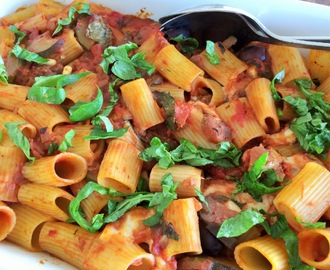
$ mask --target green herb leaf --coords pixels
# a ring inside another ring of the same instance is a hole
[[[54,153],[58,150],[59,146],[57,143],[52,142],[48,147],[47,154],[49,155]]]
[[[70,7],[67,18],[58,20],[58,25],[53,34],[54,35],[61,31],[63,27],[68,25],[71,24],[75,17],[75,15],[76,13],[81,14],[86,14],[90,15],[90,4],[80,2]],[[76,8],[79,6],[81,5],[81,8],[79,9]]]
[[[285,77],[285,72],[283,68],[282,70],[275,75],[271,82],[270,87],[273,97],[276,102],[281,101],[282,99],[278,93],[277,93],[275,85],[277,83],[281,83],[284,77]]]
[[[98,87],[98,93],[96,97],[93,101],[89,102],[77,102],[74,106],[70,107],[69,112],[70,116],[69,117],[70,120],[76,122],[83,121],[87,119],[91,118],[97,114],[100,110],[102,106],[103,102],[103,97],[102,92]]]
[[[104,51],[103,55],[103,59],[100,65],[105,73],[108,74],[109,70],[109,66],[112,65],[111,70],[114,75],[123,80],[132,80],[138,78],[142,76],[138,71],[138,69],[145,70],[150,75],[155,71],[155,67],[151,65],[146,61],[144,60],[145,54],[141,52],[136,54],[129,58],[129,53],[133,50],[139,47],[134,43],[130,42],[117,47],[111,46],[107,47]]]
[[[118,79],[117,78],[114,82],[109,84],[110,100],[110,101],[109,105],[102,110],[102,112],[101,112],[92,119],[91,123],[95,126],[97,126],[97,130],[100,127],[102,122],[104,123],[106,132],[112,132],[114,129],[112,124],[109,118],[108,117],[112,111],[114,107],[117,103],[119,99],[118,95],[115,91],[114,89],[116,82],[117,84]]]
[[[185,37],[183,36],[185,35],[181,34],[176,37],[170,39],[170,41],[172,41],[176,42],[179,46],[180,50],[184,53],[187,53],[192,52],[197,49],[199,45],[198,41],[194,38],[189,37]]]
[[[139,158],[147,162],[153,159],[155,159],[158,161],[158,165],[162,168],[168,168],[174,165],[174,160],[173,162],[171,154],[169,151],[169,146],[167,142],[162,143],[160,139],[156,137],[154,137],[150,142],[150,146],[139,153]]]
[[[177,162],[181,162],[183,161],[189,165],[194,166],[203,166],[210,164],[227,168],[233,167],[239,165],[239,160],[242,152],[229,142],[224,142],[220,143],[218,149],[208,149],[200,147],[197,147],[187,140],[183,139],[180,140],[180,145],[176,148],[169,152],[169,145],[166,143],[162,143],[159,138],[155,137],[150,141],[150,147],[146,148],[139,153],[139,158],[147,162],[155,158],[158,162],[158,165],[162,168],[168,168],[172,166]]]
[[[215,50],[215,45],[213,41],[207,40],[206,43],[206,56],[209,60],[211,64],[216,65],[220,63],[220,60],[218,56],[216,55]]]
[[[330,114],[328,113],[330,110],[330,102],[325,101],[321,92],[311,92],[312,82],[307,79],[302,79],[294,81],[296,85],[306,98],[306,100],[301,98],[288,97],[282,98],[294,108],[298,116],[289,126],[297,138],[300,145],[308,152],[314,154],[321,154],[330,148]]]
[[[165,175],[162,182],[163,191],[154,193],[144,192],[138,192],[131,194],[125,194],[117,191],[112,188],[106,188],[92,181],[88,182],[71,202],[68,209],[71,216],[81,227],[93,233],[100,229],[104,224],[116,221],[132,208],[144,202],[148,202],[148,207],[156,206],[154,215],[144,221],[151,226],[158,224],[163,212],[168,206],[172,200],[177,198],[175,191],[178,184],[174,184],[172,178],[167,175]],[[91,223],[85,219],[79,210],[81,202],[94,192],[97,192],[104,195],[125,197],[122,201],[109,200],[108,205],[108,213],[104,213],[95,215]]]
[[[103,129],[99,126],[95,126],[97,127],[94,127],[90,134],[90,135],[84,137],[84,140],[98,140],[103,139],[118,138],[122,136],[127,132],[128,128],[122,128],[115,130],[109,132]]]
[[[252,197],[258,201],[260,201],[262,195],[276,192],[283,188],[283,186],[275,187],[271,187],[275,183],[273,179],[277,176],[273,170],[270,173],[269,171],[265,174],[266,178],[264,181],[260,181],[261,176],[264,171],[263,168],[266,164],[268,156],[268,152],[265,152],[256,160],[249,171],[245,172],[241,180],[237,184],[237,189],[232,193],[235,194],[243,192],[248,192]]]
[[[72,142],[73,137],[74,139],[75,134],[76,134],[74,130],[71,129],[71,130],[67,132],[64,136],[64,139],[59,146],[58,149],[60,152],[64,152],[69,148],[73,147]]]
[[[8,85],[8,73],[7,73],[5,65],[2,57],[1,56],[0,54],[0,81],[3,82],[7,85]]]
[[[317,222],[313,223],[307,222],[302,222],[300,218],[298,216],[296,219],[298,223],[299,223],[306,228],[318,228],[316,229],[322,228],[326,228],[326,222]]]
[[[205,198],[205,197],[201,191],[195,187],[194,189],[200,201],[205,204],[207,209],[209,209],[209,205]]]
[[[50,61],[47,59],[42,57],[36,53],[35,52],[31,52],[25,49],[24,49],[18,45],[14,45],[14,46],[11,51],[12,55],[13,53],[17,58],[25,60],[29,62],[34,62],[40,64],[46,64]]]
[[[15,145],[21,149],[24,153],[28,160],[33,161],[36,159],[30,155],[30,144],[28,140],[22,133],[18,127],[20,127],[18,126],[25,123],[23,122],[5,122],[4,124],[8,132],[9,136]]]
[[[226,219],[222,224],[217,234],[217,238],[224,237],[235,237],[239,236],[243,234],[249,230],[255,225],[263,223],[266,219],[263,215],[258,212],[254,210],[246,210],[241,212],[237,215],[231,218]]]
[[[8,27],[10,31],[14,33],[17,37],[16,43],[14,44],[19,45],[24,38],[25,38],[26,34],[26,33],[19,30],[16,26],[12,25],[11,25]]]
[[[62,75],[62,74],[50,76],[41,76],[35,78],[35,83],[31,87],[28,93],[28,99],[34,101],[50,104],[61,104],[65,100],[66,96],[65,91],[63,87],[69,84],[71,84],[86,76],[90,74],[90,72],[82,72],[75,74],[68,74]]]

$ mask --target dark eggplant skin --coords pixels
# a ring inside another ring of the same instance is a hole
[[[266,49],[264,46],[252,45],[250,46],[245,47],[238,53],[238,57],[243,61],[248,62],[255,59],[258,59],[262,61],[265,61],[267,57],[266,56]]]
[[[60,51],[64,44],[64,40],[60,39],[59,38],[56,42],[47,49],[37,53],[43,57],[48,58],[55,54],[56,54]]]
[[[221,255],[224,251],[224,246],[219,239],[214,236],[206,227],[203,223],[200,223],[199,227],[201,240],[202,250],[203,248],[203,253],[210,256],[217,256]]]
[[[180,270],[241,270],[241,268],[237,265],[233,259],[221,258],[217,258],[206,256],[187,256],[179,259],[178,260],[177,269]]]

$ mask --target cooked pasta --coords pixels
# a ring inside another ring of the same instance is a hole
[[[232,35],[223,40],[208,40],[204,45],[185,35],[171,36],[178,31],[163,33],[158,22],[149,18],[143,9],[141,16],[125,14],[86,0],[77,0],[64,4],[53,1],[41,0],[0,19],[0,241],[10,241],[30,251],[45,251],[81,270],[189,270],[232,269],[236,270],[307,269],[329,269],[330,169],[330,134],[329,71],[322,66],[328,60],[328,52],[312,51],[306,62],[297,48],[267,44],[256,41],[237,49],[238,39]]]

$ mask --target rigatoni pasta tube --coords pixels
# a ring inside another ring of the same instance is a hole
[[[180,240],[169,239],[169,241],[165,251],[166,255],[169,257],[180,254],[187,253],[194,254],[198,254],[202,253],[202,249],[200,239],[199,227],[198,218],[197,212],[202,208],[201,204],[194,198],[188,198],[184,199],[180,199],[172,201],[168,208],[166,208],[163,214],[165,221],[173,225],[173,229],[177,232],[180,237]]]
[[[199,76],[204,76],[204,71],[187,58],[182,53],[178,51],[174,45],[167,45],[159,51],[153,64],[156,66],[158,72],[163,76],[169,81],[174,84],[187,91],[190,91],[192,82]]]
[[[150,86],[151,90],[154,91],[164,92],[169,94],[175,100],[185,101],[185,91],[177,86],[173,84],[167,82],[163,82],[165,83]]]
[[[40,184],[50,185],[60,187],[67,186],[76,183],[80,181],[86,176],[87,172],[87,164],[85,159],[79,155],[67,152],[65,152],[52,156],[44,157],[36,160],[29,164],[24,164],[22,171],[23,176],[32,182]]]
[[[66,94],[66,98],[70,100],[74,103],[77,103],[78,101],[85,102],[92,101],[97,95],[97,81],[98,79],[96,73],[92,73],[82,78],[75,82],[64,87]]]
[[[0,201],[0,241],[1,241],[6,238],[8,234],[12,231],[16,223],[16,215],[12,208],[11,208],[4,203],[5,202]]]
[[[48,104],[27,100],[18,108],[18,114],[23,118],[28,120],[32,124],[39,130],[47,127],[49,131],[52,131],[53,127],[58,124],[63,123],[71,123],[68,113],[59,105],[53,104]]]
[[[273,96],[271,92],[270,86],[271,82],[265,78],[257,78],[252,81],[246,86],[245,91],[248,100],[252,107],[256,117],[259,123],[266,133],[274,133],[280,130],[280,124]]]
[[[14,228],[11,232],[6,239],[19,245],[31,251],[41,251],[42,249],[39,242],[39,235],[41,228],[45,222],[54,220],[54,218],[49,215],[42,213],[39,211],[26,205],[20,204],[21,203],[11,204],[11,207],[14,211],[16,215],[16,222]]]
[[[317,269],[330,269],[330,228],[314,229],[306,229],[299,232],[298,237],[298,247],[299,253],[301,260],[309,265],[314,267]]]
[[[161,123],[165,120],[160,108],[154,99],[151,91],[144,78],[140,78],[132,81],[125,84],[120,87],[123,99],[126,105],[131,113],[133,117],[133,121],[135,126],[142,132],[151,127]]]
[[[98,234],[92,234],[87,231],[76,225],[71,224],[63,222],[46,222],[41,229],[39,238],[40,246],[42,250],[46,251],[67,262],[75,266],[80,269],[84,269],[84,259],[89,250],[92,243],[98,236]]]
[[[53,217],[61,221],[65,221],[69,218],[68,207],[70,203],[74,198],[71,194],[64,190],[60,188],[44,185],[32,183],[27,183],[22,185],[19,189],[18,194],[18,199],[20,203],[27,205]]]
[[[18,109],[20,105],[24,102],[27,96],[28,90],[29,92],[29,87],[20,85],[10,84],[7,85],[3,83],[0,83],[0,96],[2,97],[0,100],[0,106],[1,108],[13,111],[13,110]]]
[[[0,154],[1,158],[0,167],[0,200],[4,201],[13,202],[17,202],[17,193],[20,185],[23,180],[22,178],[21,169],[27,160],[26,157],[21,149],[15,146],[11,147],[1,146],[0,144]]]
[[[234,54],[227,49],[226,49],[220,44],[215,42],[214,51],[218,57],[221,63],[217,64],[212,64],[208,58],[206,50],[203,51],[200,55],[200,67],[214,79],[224,86],[228,85],[230,81],[235,79],[241,73],[248,69],[249,66],[241,60]]]
[[[288,185],[283,188],[275,198],[273,202],[278,211],[284,213],[288,222],[295,230],[299,231],[305,228],[295,219],[299,218],[303,222],[313,223],[319,220],[319,219],[326,211],[330,205],[330,173],[326,168],[319,164],[314,162],[308,162],[303,168],[292,180]]]
[[[105,145],[104,140],[97,140],[93,141],[84,139],[84,137],[90,135],[91,131],[93,127],[92,125],[72,125],[59,125],[54,128],[54,133],[58,134],[64,138],[65,134],[71,130],[74,130],[75,134],[71,141],[72,147],[70,147],[65,151],[79,155],[85,158],[87,163],[90,164],[95,160],[99,158],[103,152]]]
[[[328,64],[330,60],[330,53],[329,51],[312,49],[309,53],[308,58],[307,65],[310,72],[312,78],[317,78],[321,83],[322,84],[330,75],[330,68]]]
[[[210,100],[206,100],[209,105],[212,106],[218,106],[223,103],[226,97],[225,93],[223,88],[217,81],[200,76],[198,76],[194,81],[192,85],[191,96],[195,96],[196,97],[201,96],[202,98],[200,99],[204,100],[203,96],[210,96]],[[211,93],[210,95],[208,92],[209,90]]]
[[[269,44],[268,50],[267,50],[271,58],[271,67],[273,74],[278,74],[283,68],[285,72],[285,75],[282,81],[283,84],[287,84],[295,79],[299,79],[304,78],[311,79],[310,75],[300,52],[298,48],[286,46],[277,45]]]
[[[153,255],[147,252],[141,247],[138,245],[126,240],[124,237],[117,235],[112,235],[112,237],[106,240],[100,239],[95,239],[92,244],[85,258],[84,265],[84,269],[93,270],[114,270],[112,269],[121,270],[149,270],[154,269],[155,259]]]
[[[233,142],[238,148],[242,148],[247,144],[252,141],[256,142],[260,141],[265,138],[266,134],[264,130],[260,125],[255,116],[252,110],[251,106],[246,98],[240,98],[225,103],[217,107],[216,110],[219,116],[231,129],[233,137]]]
[[[276,270],[289,270],[290,268],[288,261],[288,254],[285,247],[284,241],[281,239],[274,239],[270,236],[266,235],[237,245],[234,251],[235,260],[240,267],[245,270]]]
[[[112,187],[119,191],[126,193],[133,193],[137,186],[139,178],[143,163],[141,159],[137,158],[140,151],[130,144],[122,140],[114,139],[109,144],[103,159],[100,166],[99,172],[97,178],[97,182],[101,185],[105,187]]]
[[[178,188],[177,186],[176,192],[179,197],[188,197],[197,196],[195,189],[201,190],[203,178],[202,177],[203,172],[201,169],[187,165],[175,165],[167,169],[163,169],[156,164],[152,169],[150,173],[149,182],[149,188],[151,192],[157,192],[162,191],[161,180],[164,175],[170,172],[172,176],[175,183],[179,183]]]

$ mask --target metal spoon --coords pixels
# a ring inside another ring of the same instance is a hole
[[[205,45],[206,40],[218,41],[222,41],[231,36],[237,37],[237,44],[234,46],[234,50],[238,50],[252,41],[259,41],[272,44],[292,46],[302,48],[315,49],[330,50],[330,37],[309,36],[296,38],[287,36],[279,36],[269,30],[255,17],[244,10],[222,5],[204,5],[186,10],[160,18],[161,29],[167,37],[171,38],[182,34],[186,37],[193,37],[197,39],[202,46]]]

